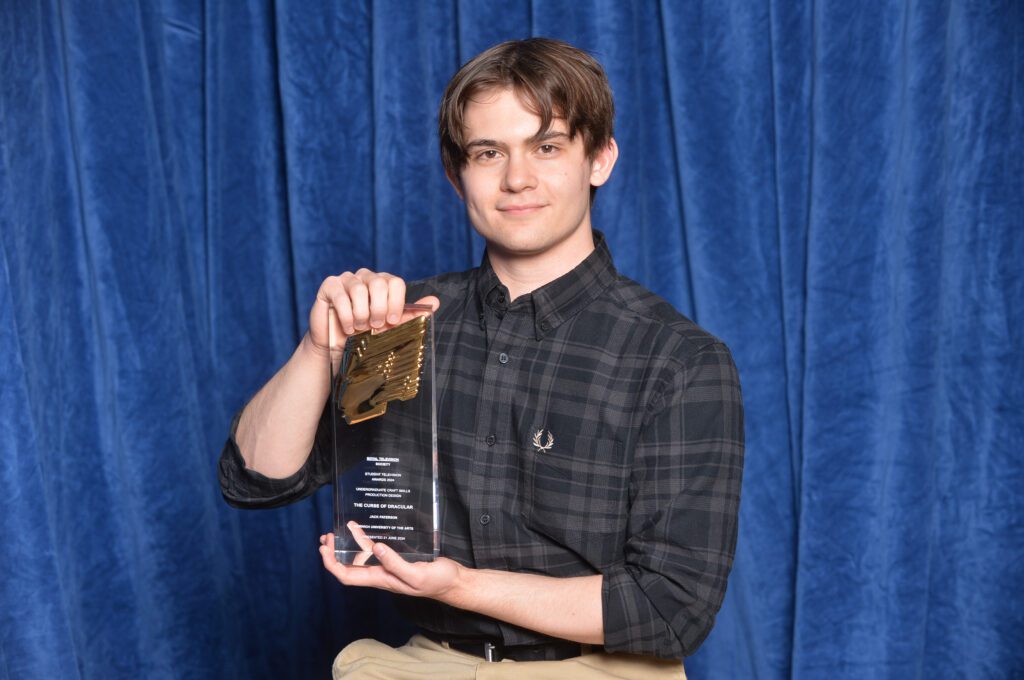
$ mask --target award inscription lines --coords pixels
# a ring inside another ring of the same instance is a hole
[[[392,511],[399,512],[415,509],[408,499],[412,489],[394,485],[400,484],[403,473],[399,471],[402,458],[395,456],[367,456],[366,461],[372,464],[366,468],[363,474],[367,484],[356,487],[356,491],[360,493],[365,500],[352,502],[355,508],[370,511],[368,518],[380,522],[391,521],[396,523],[399,519],[399,514],[388,514]],[[405,540],[404,536],[378,533],[382,532],[411,532],[415,527],[394,523],[390,524],[379,523],[362,526],[372,540]]]

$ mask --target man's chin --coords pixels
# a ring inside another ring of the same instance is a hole
[[[539,239],[520,238],[522,239],[516,239],[486,240],[489,251],[505,257],[514,258],[525,258],[540,255],[550,250],[552,244]]]
[[[540,256],[557,249],[562,245],[576,237],[578,230],[565,233],[542,224],[532,223],[533,224],[505,225],[499,230],[491,230],[487,233],[477,230],[487,244],[489,252],[503,257],[520,259]],[[592,243],[588,237],[587,244]]]

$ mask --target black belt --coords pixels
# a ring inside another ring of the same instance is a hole
[[[480,639],[448,638],[429,631],[422,631],[424,636],[448,648],[496,662],[506,659],[517,661],[552,661],[568,659],[591,653],[603,651],[603,647],[599,646],[563,641],[525,645],[504,645],[500,639]]]

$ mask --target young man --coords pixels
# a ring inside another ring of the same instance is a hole
[[[591,228],[592,193],[609,178],[619,153],[612,134],[613,102],[605,73],[590,56],[559,41],[535,39],[500,44],[471,60],[452,78],[441,104],[439,124],[445,170],[488,248],[481,267],[408,285],[395,276],[363,270],[325,279],[310,312],[310,329],[293,356],[241,412],[220,460],[224,497],[238,506],[270,507],[305,497],[332,479],[329,452],[316,440],[319,417],[328,395],[325,319],[329,305],[337,311],[339,337],[395,324],[407,299],[435,306],[443,556],[431,563],[407,563],[391,549],[359,537],[372,548],[382,566],[350,567],[335,562],[330,534],[321,538],[323,565],[343,583],[394,591],[405,613],[424,632],[398,650],[370,641],[356,641],[335,662],[335,677],[529,677],[685,677],[679,659],[695,651],[710,630],[722,601],[735,547],[743,447],[742,409],[737,374],[726,347],[654,295],[616,272],[603,237]]]

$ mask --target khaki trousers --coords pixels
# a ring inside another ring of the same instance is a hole
[[[560,661],[488,662],[478,657],[450,649],[420,635],[415,635],[402,647],[394,648],[370,639],[358,640],[345,647],[336,658],[333,667],[333,679],[338,680],[419,680],[425,678],[452,680],[507,680],[518,679],[545,680],[687,680],[681,661],[624,654],[594,653]]]

